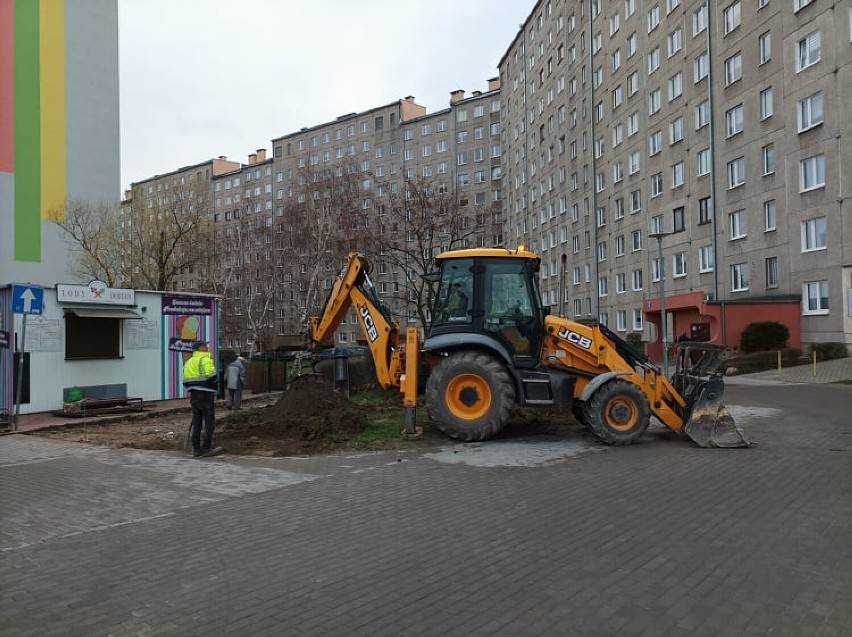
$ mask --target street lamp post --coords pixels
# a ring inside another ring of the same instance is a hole
[[[662,239],[672,233],[662,231],[649,233],[649,237],[657,240],[658,244],[658,252],[660,268],[660,305],[661,335],[663,362],[663,370],[664,376],[669,377],[668,353],[667,320],[666,320],[665,297],[665,263],[663,258],[662,245]]]

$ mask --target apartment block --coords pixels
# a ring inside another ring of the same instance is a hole
[[[412,96],[364,111],[347,115],[271,139],[271,155],[261,148],[249,155],[245,164],[220,157],[132,184],[121,207],[128,227],[131,210],[155,210],[171,201],[164,193],[188,187],[196,204],[205,206],[211,220],[216,256],[206,268],[189,268],[173,282],[177,290],[211,292],[221,296],[221,346],[242,351],[302,346],[306,315],[318,310],[348,249],[364,249],[375,262],[371,277],[393,315],[403,324],[422,321],[412,281],[421,279],[413,262],[451,248],[501,245],[503,240],[500,101],[498,79],[493,78],[485,91],[452,91],[447,108],[429,114]],[[310,184],[331,173],[348,181],[366,230],[329,244],[322,254],[300,233],[298,210],[311,198],[326,196]],[[417,194],[445,206],[444,215],[451,211],[456,230],[439,228],[429,232],[427,250],[413,216]],[[351,346],[362,339],[354,314],[346,319],[337,334],[338,344]],[[308,299],[312,271],[323,272],[318,290]]]
[[[499,63],[503,134],[503,180],[507,242],[525,243],[542,255],[542,290],[554,310],[577,319],[600,320],[623,335],[644,339],[652,356],[681,334],[734,346],[747,322],[782,318],[791,327],[791,346],[822,342],[852,342],[852,277],[848,204],[849,152],[841,143],[849,124],[842,111],[849,98],[850,4],[802,0],[739,0],[725,4],[679,0],[572,3],[562,0],[541,0],[535,6]],[[660,320],[663,295],[667,320]]]

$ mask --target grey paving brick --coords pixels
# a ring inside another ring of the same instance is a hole
[[[781,387],[730,387],[726,399],[748,408],[777,410],[772,417],[742,423],[760,446],[746,450],[700,450],[661,431],[633,448],[603,449],[543,465],[503,467],[441,462],[432,454],[414,454],[399,464],[380,454],[356,458],[223,460],[211,469],[210,484],[163,454],[18,445],[19,436],[0,437],[0,584],[0,635],[271,635],[292,637],[463,635],[467,637],[727,635],[849,635],[852,618],[852,546],[848,540],[852,517],[852,476],[850,470],[850,387],[790,385]]]

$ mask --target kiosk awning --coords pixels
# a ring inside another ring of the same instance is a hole
[[[143,315],[129,308],[101,307],[85,308],[66,308],[65,312],[83,318],[106,318],[129,319],[137,320],[143,318]]]

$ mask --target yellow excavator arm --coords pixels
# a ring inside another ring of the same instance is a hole
[[[309,316],[309,335],[312,349],[317,350],[334,334],[349,310],[353,307],[374,361],[377,380],[383,388],[399,387],[404,397],[404,405],[412,410],[416,406],[417,388],[417,357],[419,345],[419,334],[417,328],[408,328],[404,344],[400,342],[400,327],[380,298],[369,276],[372,266],[368,259],[359,253],[350,252],[326,300],[321,316]]]

